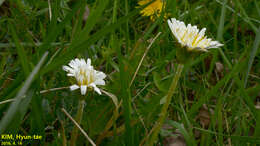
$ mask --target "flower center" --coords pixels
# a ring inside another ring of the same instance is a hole
[[[94,71],[92,70],[87,70],[83,68],[82,70],[82,67],[79,71],[77,77],[76,75],[76,79],[78,83],[78,85],[88,85],[94,82]]]

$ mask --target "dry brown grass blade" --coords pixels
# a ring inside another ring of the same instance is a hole
[[[113,114],[113,115],[107,123],[107,124],[104,130],[99,136],[97,139],[96,144],[99,145],[104,138],[107,137],[107,133],[108,133],[110,128],[113,126],[113,122],[117,120],[117,119],[122,113],[123,112],[119,113],[118,114],[118,109],[122,104],[122,100],[121,100],[118,106],[118,108],[116,108]]]
[[[68,89],[70,87],[62,87],[58,88],[54,88],[40,91],[40,94],[43,94],[48,92],[60,90],[64,89]],[[17,99],[12,98],[14,99],[8,99],[0,102],[0,105],[3,104],[15,101]],[[21,97],[23,98],[26,96]]]
[[[75,125],[81,132],[91,144],[92,146],[96,146],[96,145],[93,141],[87,134],[80,126],[70,115],[64,108],[61,109],[65,114]]]
[[[148,47],[146,49],[139,63],[137,68],[131,81],[129,86],[130,88],[132,84],[141,66],[144,59],[152,45],[159,36],[161,33],[160,31],[152,40]]]

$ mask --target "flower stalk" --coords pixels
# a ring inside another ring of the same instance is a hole
[[[79,99],[79,100],[77,113],[75,119],[78,124],[81,124],[82,117],[83,115],[83,111],[85,104],[84,98],[83,98]],[[75,146],[76,144],[76,142],[78,134],[78,129],[76,125],[75,125],[72,131],[71,138],[71,146]]]
[[[148,145],[151,146],[153,145],[155,141],[157,141],[158,134],[165,120],[167,114],[168,108],[171,102],[172,97],[176,88],[184,66],[183,64],[178,64],[176,73],[173,79],[169,89],[166,97],[166,101],[163,106],[161,111],[160,116],[156,124],[153,128],[153,132],[149,141],[148,140]]]

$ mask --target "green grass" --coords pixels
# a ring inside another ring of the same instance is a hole
[[[80,126],[97,145],[122,145],[133,146],[146,144],[151,137],[153,127],[155,127],[171,82],[175,75],[177,65],[176,52],[178,45],[171,32],[164,17],[160,17],[153,22],[149,18],[139,15],[142,8],[137,8],[137,0],[54,0],[30,0],[24,1],[14,0],[12,1],[0,1],[0,94],[0,134],[11,134],[32,135],[37,134],[43,136],[43,140],[24,140],[22,144],[45,145],[69,145],[74,124],[64,113],[61,109],[64,108],[72,117],[76,117],[79,92],[78,90],[72,92],[66,88],[58,90],[47,90],[50,89],[71,86],[73,82],[62,69],[62,65],[66,65],[72,58],[90,58],[95,68],[107,74],[106,85],[100,88],[105,91],[102,95],[89,91],[85,99],[86,104],[84,108],[82,120]],[[166,120],[160,130],[157,145],[167,145],[169,138],[174,139],[171,143],[181,140],[188,145],[260,145],[260,139],[260,54],[260,3],[256,0],[212,0],[189,1],[173,0],[167,0],[166,6],[162,13],[167,14],[168,18],[173,17],[183,21],[187,24],[197,25],[199,29],[207,28],[206,35],[224,44],[222,48],[212,50],[197,57],[191,62],[185,66],[169,106]],[[79,130],[80,135],[77,139],[77,145],[91,145],[83,134]],[[151,44],[152,39],[161,32],[160,36]],[[1,139],[1,142],[10,140]],[[85,11],[87,6],[89,12]],[[142,60],[140,68],[138,66]]]

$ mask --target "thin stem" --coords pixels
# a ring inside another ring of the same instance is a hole
[[[52,13],[50,0],[48,0],[49,15],[50,21],[52,20]]]
[[[113,24],[116,23],[117,19],[117,0],[114,0],[113,13],[112,18],[112,22]],[[111,33],[111,44],[112,48],[116,48],[115,45],[116,45],[115,36],[115,31]]]
[[[77,114],[76,115],[75,119],[78,124],[80,124],[82,119],[83,113],[83,111],[85,103],[84,99],[80,99],[79,101]],[[76,144],[76,142],[78,134],[78,129],[76,125],[75,125],[72,131],[71,140],[71,146],[75,146]]]
[[[180,77],[183,69],[184,67],[184,65],[183,64],[179,64],[177,68],[177,70],[172,82],[168,91],[166,98],[166,103],[163,105],[161,113],[156,125],[153,127],[153,131],[154,131],[151,136],[150,141],[148,141],[148,145],[151,146],[156,142],[158,134],[162,126],[162,124],[163,124],[167,114],[167,110],[171,102],[171,100],[175,90]]]
[[[96,145],[93,141],[88,135],[80,126],[69,114],[64,108],[60,109],[66,114],[66,116],[70,117],[69,118],[75,125],[82,133],[87,139],[91,144],[92,146],[96,146]]]
[[[144,59],[152,45],[159,36],[161,33],[160,31],[153,39],[149,45],[146,49],[139,63],[137,68],[131,81],[129,86],[130,88],[132,84],[141,66]]]
[[[65,131],[64,125],[63,121],[60,121],[61,126],[62,140],[62,144],[63,146],[67,146],[67,141]],[[64,108],[64,110],[65,110],[65,109]]]
[[[126,47],[127,51],[126,49],[127,53],[129,50],[130,39],[129,38],[129,22],[127,19],[126,24]],[[128,0],[125,0],[125,15],[127,16],[129,12],[129,11],[128,4],[129,6]]]
[[[61,87],[59,88],[54,88],[40,91],[40,94],[47,93],[48,92],[60,90],[70,88],[68,87]],[[15,101],[16,100],[18,99],[12,98],[12,99],[8,99],[3,101],[0,101],[0,105],[3,104]],[[22,96],[21,99],[26,97],[27,96]]]
[[[65,89],[68,89],[70,87],[60,87],[58,88],[54,88],[40,91],[40,95],[41,94],[54,91]]]

